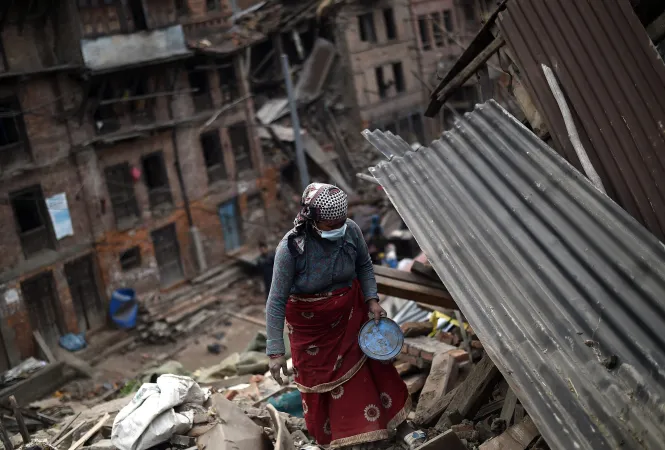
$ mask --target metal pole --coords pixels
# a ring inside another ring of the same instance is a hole
[[[302,141],[298,114],[296,100],[294,96],[293,88],[289,65],[288,56],[284,54],[282,56],[282,66],[288,98],[290,110],[296,150],[296,159],[303,191],[310,183],[306,160]]]

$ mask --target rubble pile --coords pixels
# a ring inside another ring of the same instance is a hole
[[[174,341],[180,337],[188,335],[194,331],[203,327],[213,326],[229,319],[217,312],[217,307],[222,301],[238,300],[227,290],[244,276],[242,268],[234,265],[230,267],[221,266],[193,280],[192,284],[165,295],[156,295],[142,302],[138,315],[139,324],[137,328],[141,340],[146,343],[155,344],[161,344]]]

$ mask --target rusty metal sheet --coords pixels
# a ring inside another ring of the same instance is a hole
[[[428,146],[414,151],[398,135],[365,131],[368,141],[389,158],[369,170],[381,185],[492,358],[553,450],[660,449],[665,441],[665,334],[665,247],[622,208],[600,192],[585,177],[493,100],[456,121],[452,129]]]
[[[500,15],[499,26],[519,66],[524,84],[546,123],[558,152],[579,169],[580,163],[569,139],[561,113],[544,77],[541,64],[545,64],[553,70],[565,94],[584,147],[611,197],[660,239],[665,240],[665,100],[662,94],[665,86],[665,67],[628,0],[603,1],[591,0],[549,0],[543,1],[511,0]]]

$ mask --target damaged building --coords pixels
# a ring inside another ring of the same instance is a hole
[[[51,346],[64,334],[100,328],[106,323],[108,298],[115,288],[130,287],[140,293],[171,288],[230,258],[242,258],[260,235],[268,204],[274,208],[280,181],[279,164],[264,158],[255,128],[254,105],[242,65],[246,64],[241,44],[220,52],[196,45],[198,36],[232,28],[233,11],[225,2],[157,0],[148,2],[44,1],[2,7],[2,64],[0,76],[2,211],[2,266],[0,270],[2,303],[0,370],[38,353],[33,332],[38,331]]]

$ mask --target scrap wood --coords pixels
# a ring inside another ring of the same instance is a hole
[[[18,426],[19,432],[22,438],[24,445],[30,442],[31,438],[26,424],[17,401],[15,397],[12,394],[9,398],[9,402],[13,410],[14,416]]]
[[[14,448],[8,433],[2,421],[0,419],[0,442],[1,440],[5,449],[6,450],[13,450]]]
[[[504,401],[502,409],[500,414],[500,418],[505,421],[506,425],[510,426],[512,418],[514,414],[517,402],[517,397],[513,390],[509,388]]]
[[[431,265],[422,263],[421,261],[414,260],[411,267],[411,272],[421,276],[427,277],[429,279],[436,282],[443,284],[438,275],[435,271]]]
[[[38,330],[33,331],[33,335],[39,347],[42,352],[46,356],[48,363],[55,363],[56,359],[50,348],[46,343],[41,334]]]
[[[58,440],[62,435],[73,423],[80,415],[82,413],[78,413],[61,428],[58,432],[51,440],[51,445],[53,445],[53,443],[58,441]]]
[[[504,433],[482,444],[478,450],[525,450],[533,440],[538,437],[540,433],[530,417],[527,416],[519,423],[507,429]]]
[[[402,270],[389,268],[390,267],[374,265],[373,267],[375,275],[391,279],[402,281],[406,283],[429,287],[433,289],[439,289],[448,292],[444,285],[439,281],[433,281],[426,277],[410,272]]]
[[[69,447],[69,450],[76,450],[83,445],[99,431],[110,417],[110,413],[105,413],[103,417],[83,436]]]
[[[445,395],[428,410],[423,410],[416,414],[413,420],[417,425],[424,426],[429,426],[434,424],[447,408],[450,403],[459,390],[460,386],[458,386]]]
[[[416,416],[424,417],[428,415],[430,410],[436,407],[444,396],[450,391],[456,382],[459,368],[454,357],[446,353],[438,353],[434,355],[431,369],[419,398],[416,410]]]
[[[394,278],[391,278],[376,274],[375,278],[377,283],[378,293],[382,294],[431,305],[436,307],[443,308],[456,309],[457,306],[447,290],[439,288],[434,288],[429,286],[425,286],[415,283],[402,281]]]
[[[467,448],[461,440],[453,430],[449,430],[447,431],[417,448],[417,450],[466,450]]]
[[[76,425],[68,432],[64,435],[52,443],[53,446],[56,447],[61,443],[72,435],[80,428],[85,424],[88,422],[84,420],[84,421],[80,422]]]
[[[492,389],[500,377],[500,373],[488,355],[486,354],[476,365],[466,379],[459,387],[456,394],[446,409],[447,413],[457,411],[463,418],[472,418],[480,408],[481,404],[486,401],[491,393]]]
[[[271,418],[276,434],[275,450],[296,450],[295,445],[287,428],[285,421],[275,408],[273,405],[267,404],[267,410]]]

